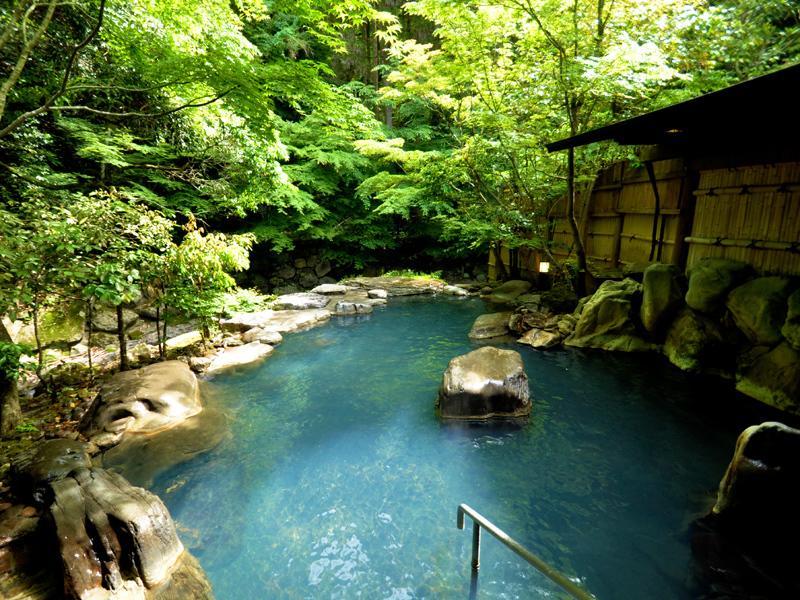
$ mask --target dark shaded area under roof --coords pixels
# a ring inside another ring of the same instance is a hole
[[[728,153],[743,150],[752,152],[754,145],[760,145],[763,151],[784,153],[786,148],[800,148],[800,63],[690,100],[548,144],[547,149],[552,152],[578,147],[605,140],[612,140],[622,145],[649,145],[667,148],[677,154],[705,154],[716,150]]]

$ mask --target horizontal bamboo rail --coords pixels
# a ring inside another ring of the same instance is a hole
[[[706,237],[694,237],[690,236],[685,238],[686,243],[711,246],[733,247],[781,251],[800,252],[800,241],[793,242],[746,239],[739,239],[719,237],[714,238]]]

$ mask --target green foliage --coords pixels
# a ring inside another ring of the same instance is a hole
[[[19,376],[20,372],[23,367],[20,359],[22,356],[31,352],[30,348],[23,345],[5,342],[0,342],[0,372],[7,380],[16,381]]]
[[[27,420],[15,426],[15,431],[20,434],[31,433],[39,433],[39,429],[34,421]]]
[[[409,269],[405,269],[401,270],[394,270],[384,273],[383,276],[388,277],[396,277],[418,279],[426,279],[436,281],[444,281],[442,278],[442,271],[437,271],[430,273],[419,272]]]
[[[273,295],[265,295],[257,290],[242,288],[237,288],[232,291],[225,293],[222,298],[221,309],[222,313],[228,315],[239,312],[254,312],[268,309],[276,297]]]

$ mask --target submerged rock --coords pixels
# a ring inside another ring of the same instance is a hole
[[[494,304],[506,305],[515,304],[518,297],[529,291],[532,287],[531,282],[520,280],[511,280],[505,282],[493,290],[492,293],[485,297],[485,300]]]
[[[154,364],[137,370],[117,373],[102,386],[100,392],[82,420],[81,429],[97,446],[105,447],[117,444],[125,433],[136,433],[147,434],[166,429],[202,411],[196,376],[185,363],[178,361],[168,361]]]
[[[274,351],[273,347],[267,344],[257,341],[238,346],[224,349],[222,352],[213,357],[206,370],[206,374],[213,374],[236,367],[250,364],[261,361]]]
[[[274,308],[278,310],[296,310],[317,309],[324,308],[330,301],[328,297],[322,294],[307,292],[298,293],[279,296],[273,304]]]
[[[781,329],[785,322],[787,314],[787,301],[795,286],[790,280],[778,277],[760,277],[752,280],[734,289],[729,295],[726,304],[734,319],[737,326],[745,335],[751,343],[758,345],[773,345],[782,340]]]
[[[760,401],[785,411],[800,414],[800,352],[787,343],[783,342],[759,358],[751,365],[741,370],[737,375],[736,389],[741,392]]]
[[[486,419],[494,417],[519,417],[528,415],[531,410],[530,394],[528,380],[521,357],[518,352],[490,347],[484,347],[451,360],[444,374],[436,405],[438,413],[445,418],[472,419]]]
[[[564,341],[568,346],[630,352],[649,351],[656,349],[655,345],[641,338],[636,327],[635,316],[638,316],[640,295],[642,291],[642,285],[631,279],[620,281],[605,281],[596,292],[582,307],[579,318],[572,335]]]
[[[688,306],[697,311],[705,313],[713,313],[722,307],[729,291],[741,284],[753,275],[753,270],[751,266],[742,262],[728,259],[708,257],[701,260],[689,269],[689,285],[685,299]]]
[[[643,294],[640,315],[643,326],[650,334],[655,334],[661,331],[683,304],[686,288],[683,275],[677,266],[668,264],[655,264],[648,267],[643,273]]]
[[[491,339],[489,338],[500,337],[509,334],[509,323],[512,313],[508,312],[503,312],[499,313],[493,313],[481,315],[475,321],[469,334],[469,338],[474,340]]]
[[[532,329],[516,341],[521,344],[529,345],[536,349],[548,349],[559,345],[563,339],[562,335],[558,332],[551,331],[547,331],[540,329]]]

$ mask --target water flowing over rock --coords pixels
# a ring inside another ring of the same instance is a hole
[[[758,345],[774,345],[782,340],[781,329],[785,322],[787,314],[787,302],[795,286],[790,280],[778,277],[761,277],[750,281],[734,289],[729,295],[726,304],[733,317],[738,328],[744,333],[751,343]]]
[[[259,341],[255,341],[240,346],[223,349],[220,353],[213,357],[206,370],[206,374],[213,374],[236,367],[252,364],[261,361],[273,352],[273,347]]]
[[[787,316],[782,328],[781,332],[785,339],[796,349],[800,349],[800,290],[796,290],[789,298],[787,304]]]
[[[518,352],[490,347],[483,347],[451,360],[444,374],[436,406],[439,414],[445,418],[472,419],[486,419],[494,417],[519,417],[528,415],[531,411],[530,390],[522,359]]]
[[[296,310],[317,309],[324,308],[329,302],[329,298],[322,294],[307,292],[298,293],[279,296],[273,304],[274,308],[280,310]]]
[[[313,309],[311,310],[285,310],[277,311],[269,310],[251,313],[237,313],[228,319],[222,320],[220,324],[223,331],[238,332],[245,332],[256,327],[266,331],[282,333],[287,333],[309,328],[329,320],[332,312],[324,309]]]
[[[493,289],[492,293],[485,297],[485,300],[493,304],[506,305],[515,304],[518,297],[529,291],[532,287],[531,282],[520,280],[510,280]]]
[[[605,281],[582,308],[578,322],[572,335],[564,341],[568,346],[630,352],[654,350],[657,346],[640,338],[634,318],[639,314],[639,304],[642,288],[640,284],[631,279],[620,281]]]
[[[650,334],[655,334],[662,330],[683,304],[686,291],[684,278],[679,268],[675,265],[661,264],[655,264],[648,267],[643,273],[643,294],[640,315],[643,326]]]
[[[737,375],[737,389],[742,392],[765,403],[785,411],[800,414],[800,352],[794,348],[787,342],[783,342],[754,361],[752,365],[743,368]]]
[[[753,270],[751,266],[743,262],[720,258],[704,258],[690,268],[689,273],[689,286],[685,299],[688,306],[697,311],[705,313],[713,313],[722,307],[729,291],[741,284],[753,275]]]
[[[473,340],[481,340],[504,336],[509,334],[509,323],[512,313],[508,312],[502,312],[500,313],[493,313],[481,315],[475,321],[469,334],[469,338]]]
[[[168,361],[154,364],[137,370],[117,373],[103,385],[98,396],[88,410],[81,423],[81,430],[100,447],[115,445],[125,433],[152,433],[166,429],[202,411],[196,376],[185,363],[178,361]]]

